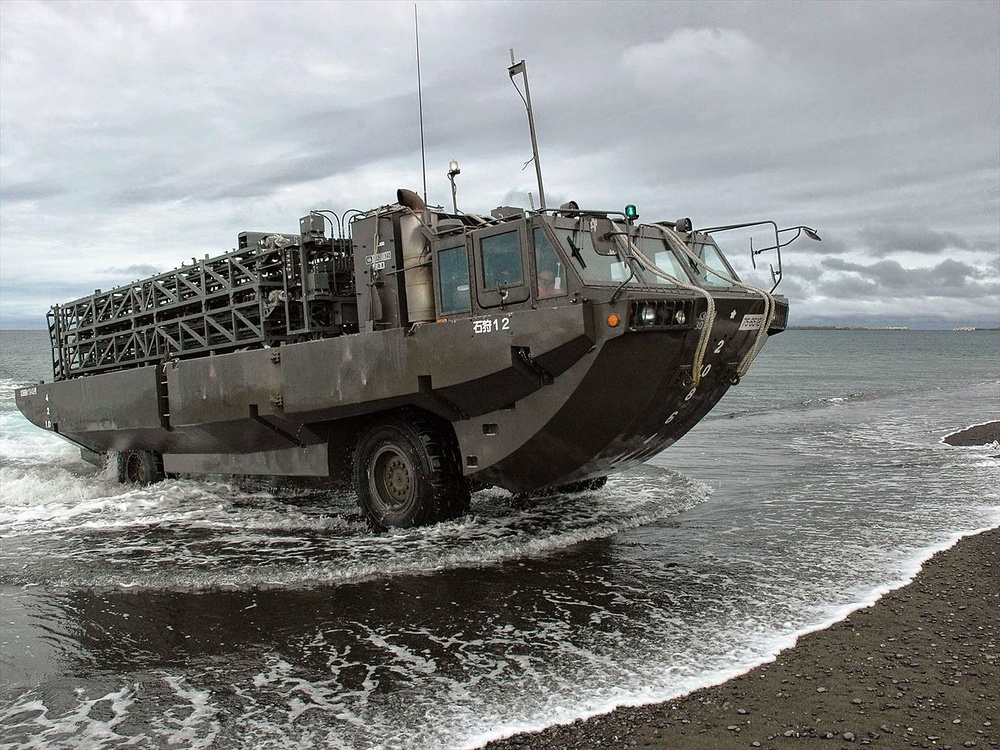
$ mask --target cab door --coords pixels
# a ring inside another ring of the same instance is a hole
[[[530,297],[528,251],[525,222],[505,224],[481,230],[473,235],[473,263],[475,274],[476,299],[479,306],[485,309],[507,306],[527,301]]]

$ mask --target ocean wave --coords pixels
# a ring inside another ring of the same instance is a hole
[[[17,389],[25,386],[25,381],[12,379],[13,378],[0,377],[0,404],[5,406],[9,403],[14,404]]]
[[[147,488],[121,488],[105,473],[82,483],[57,473],[43,478],[24,472],[1,480],[14,491],[0,506],[0,531],[11,545],[19,539],[58,538],[63,559],[72,559],[72,565],[61,565],[41,547],[38,554],[47,560],[25,577],[6,578],[13,585],[41,581],[51,585],[138,589],[201,590],[316,586],[473,565],[490,564],[527,556],[537,556],[594,539],[605,538],[664,519],[704,501],[711,493],[709,487],[667,469],[650,469],[612,478],[603,490],[550,497],[525,507],[504,490],[488,489],[474,495],[470,515],[455,521],[378,535],[368,531],[349,494],[331,495],[325,503],[308,494],[303,505],[264,493],[245,494],[229,484],[170,479]],[[109,551],[115,550],[116,565],[106,564]],[[45,482],[45,491],[36,491],[39,482]]]

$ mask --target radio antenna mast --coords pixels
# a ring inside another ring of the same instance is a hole
[[[542,176],[538,152],[536,136],[528,84],[528,78],[524,60],[515,64],[514,50],[510,48],[511,65],[508,70],[512,83],[515,76],[519,74],[523,75],[525,92],[521,97],[525,104],[528,117],[530,133],[538,186],[540,209],[544,211],[546,207],[545,197],[542,182]],[[520,96],[520,89],[514,84],[515,88]]]
[[[414,2],[414,21],[417,75],[418,89],[418,105],[421,151],[423,189],[423,197],[425,206],[427,202],[427,181],[423,115],[422,106],[422,91],[420,65],[418,18],[417,4]]]

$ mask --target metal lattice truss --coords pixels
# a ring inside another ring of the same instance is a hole
[[[317,278],[327,281],[337,269],[347,271],[339,255],[332,253],[330,241],[301,245],[299,238],[267,242],[276,235],[251,234],[255,246],[200,261],[154,277],[53,307],[47,316],[53,349],[53,371],[56,380],[180,358],[233,351],[240,348],[275,345],[297,334],[333,333],[333,326],[313,324],[310,306],[332,297],[328,286],[317,289]],[[302,295],[302,278],[306,277],[309,293]]]

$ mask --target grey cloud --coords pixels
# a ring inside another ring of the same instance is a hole
[[[7,328],[40,328],[45,326],[46,313],[54,302],[62,302],[77,298],[86,293],[86,288],[81,288],[80,282],[70,283],[56,283],[37,278],[10,277],[4,274],[0,279],[0,326]]]
[[[139,264],[123,267],[109,268],[100,270],[99,275],[120,278],[137,279],[158,274],[164,270],[155,266],[146,264]]]
[[[997,294],[1000,289],[1000,279],[986,271],[949,258],[930,268],[906,268],[894,260],[885,260],[870,264],[854,263],[835,258],[825,258],[821,264],[823,268],[840,274],[820,281],[818,289],[826,297],[856,297],[862,299],[882,299],[912,297],[952,297],[960,299],[984,299]]]
[[[864,234],[864,238],[872,252],[877,255],[885,255],[895,252],[911,252],[929,254],[936,254],[952,249],[967,249],[971,246],[967,241],[956,233],[935,231],[924,226],[891,226],[881,225],[868,228]]]
[[[818,285],[817,289],[823,297],[835,299],[847,299],[876,300],[881,296],[876,282],[873,278],[868,278],[860,276],[847,276],[830,281],[826,281]]]
[[[27,180],[27,181],[11,183],[4,180],[0,188],[0,196],[5,203],[28,202],[38,201],[53,198],[64,192],[59,187],[43,181]]]
[[[800,284],[818,281],[822,276],[824,272],[820,266],[799,262],[796,260],[785,260],[785,271],[783,275],[782,290],[788,289],[790,284]]]
[[[786,257],[790,252],[794,257],[825,256],[829,255],[836,256],[842,255],[850,251],[851,247],[835,231],[832,233],[825,231],[821,228],[816,228],[821,237],[821,242],[810,241],[805,239],[798,241],[792,245],[790,250],[782,250]]]

